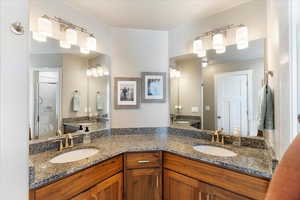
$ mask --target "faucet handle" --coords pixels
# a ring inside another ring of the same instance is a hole
[[[67,139],[68,147],[73,147],[74,146],[73,137],[71,133],[67,134]]]

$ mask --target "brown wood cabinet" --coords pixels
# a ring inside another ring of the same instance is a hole
[[[162,152],[145,152],[143,153],[126,153],[124,157],[125,179],[125,200],[162,200]]]
[[[123,171],[123,156],[118,156],[94,166],[81,171],[65,178],[35,190],[33,195],[36,200],[68,200],[77,195],[83,192],[109,178]]]
[[[120,173],[98,184],[87,191],[69,200],[122,200],[123,190],[123,173]]]
[[[171,171],[169,170],[164,170],[164,200],[198,200],[200,199],[199,195],[198,181],[194,179],[179,174]]]
[[[250,199],[234,193],[225,190],[218,187],[214,186],[204,183],[192,178],[173,172],[169,170],[164,170],[164,200],[221,200],[250,200]]]
[[[174,154],[168,153],[164,153],[164,168],[184,175],[195,179],[199,181],[203,182],[222,188],[226,191],[241,195],[247,197],[251,199],[263,200],[266,194],[269,184],[269,180],[255,177],[219,167],[209,164],[203,162],[197,161],[180,156]],[[217,196],[222,196],[220,195],[214,195]]]
[[[269,184],[269,180],[251,176],[195,160],[190,159],[170,153],[157,151],[155,152],[127,153],[113,158],[69,176],[63,179],[34,190],[30,190],[30,200],[124,200],[158,200],[195,200],[249,200],[251,199],[260,200],[264,199]]]
[[[161,200],[161,169],[157,168],[150,168],[148,169],[140,169],[128,170],[127,172],[126,179],[127,177],[126,185],[127,183],[126,196],[127,200]]]

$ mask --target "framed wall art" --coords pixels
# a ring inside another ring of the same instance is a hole
[[[114,81],[114,99],[115,109],[135,109],[139,108],[140,104],[140,78],[115,78]]]
[[[147,103],[161,103],[166,102],[166,73],[162,72],[143,72],[142,75],[142,102]]]

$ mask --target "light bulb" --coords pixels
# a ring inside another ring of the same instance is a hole
[[[33,39],[39,42],[46,42],[47,41],[47,37],[46,36],[41,34],[38,32],[33,32],[32,35]]]
[[[93,36],[89,36],[87,39],[86,44],[87,42],[87,48],[91,51],[96,51],[97,47],[97,42],[95,37]]]
[[[216,33],[213,37],[213,49],[217,50],[220,49],[224,49],[225,45],[224,41],[224,37],[223,34],[219,33],[217,35]]]
[[[97,67],[97,72],[98,76],[101,76],[99,77],[103,76],[104,71],[103,73],[103,67]]]
[[[50,20],[44,17],[40,17],[38,20],[38,32],[42,35],[46,36],[47,37],[52,37],[53,34],[52,23]]]
[[[103,73],[105,75],[103,76],[108,76],[109,74],[109,72],[106,68]]]
[[[66,28],[65,34],[66,34],[65,38],[66,36],[66,40],[69,44],[73,45],[76,45],[77,43],[77,34],[76,30],[72,29],[73,28],[68,28],[67,30]]]
[[[91,69],[92,73],[93,78],[94,77],[98,77],[97,69],[95,68],[93,68]]]
[[[71,44],[66,41],[60,41],[60,46],[61,48],[70,49],[71,48]]]
[[[88,77],[92,76],[92,72],[91,69],[87,69],[86,74]]]
[[[243,49],[248,48],[249,44],[248,33],[248,28],[245,26],[241,26],[243,27],[238,28],[236,32],[236,37],[237,49]]]

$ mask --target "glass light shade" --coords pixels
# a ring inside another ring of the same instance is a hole
[[[86,74],[88,77],[92,76],[92,70],[91,69],[87,69]]]
[[[44,17],[40,17],[38,20],[38,32],[42,35],[46,36],[47,37],[52,37],[53,34],[52,23],[50,20]]]
[[[204,50],[200,52],[196,55],[201,58],[206,57],[207,53],[206,55],[206,50]]]
[[[104,74],[104,72],[103,67],[97,67],[97,70],[96,68],[98,76],[103,76]]]
[[[245,26],[238,28],[236,32],[236,38],[237,48],[239,49],[243,49],[248,48],[249,44],[248,32],[248,28]]]
[[[95,37],[91,36],[90,35],[87,39],[87,48],[91,51],[96,51],[97,45],[97,41]]]
[[[220,33],[216,34],[213,36],[213,49],[217,50],[220,49],[224,49],[225,45],[224,39],[224,35]]]
[[[180,78],[181,76],[181,72],[177,70],[176,69],[175,76],[176,78]]]
[[[177,75],[176,74],[177,70],[172,68],[170,70],[170,77],[173,78]]]
[[[65,34],[66,34],[65,38],[66,36],[66,40],[69,44],[73,45],[76,45],[77,43],[77,39],[78,41],[77,36],[77,31],[73,29],[69,28],[67,30],[66,28]]]
[[[196,53],[198,57],[205,57],[206,55],[206,49],[204,48],[203,41],[199,39],[197,40],[195,40],[193,44],[193,52],[195,55]]]
[[[71,44],[66,41],[60,41],[60,47],[63,48],[67,49],[71,48]]]
[[[216,49],[216,53],[218,54],[222,54],[226,52],[226,47],[224,45],[224,47],[220,49]]]
[[[47,41],[47,37],[46,36],[41,34],[38,32],[33,32],[32,35],[33,39],[39,42],[46,42]]]
[[[82,47],[80,47],[80,52],[83,54],[89,54],[90,53],[89,49]]]

